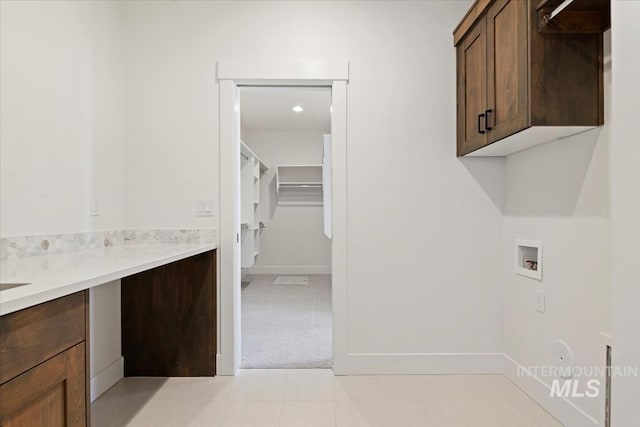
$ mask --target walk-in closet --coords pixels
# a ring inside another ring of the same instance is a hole
[[[241,141],[240,155],[241,253],[242,283],[241,287],[242,357],[241,368],[332,368],[331,267],[331,89],[322,87],[241,87]]]

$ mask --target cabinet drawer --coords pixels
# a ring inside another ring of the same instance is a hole
[[[0,317],[0,385],[42,362],[85,340],[86,294],[86,290],[77,293]]]

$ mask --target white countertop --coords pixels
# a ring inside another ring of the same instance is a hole
[[[0,283],[30,283],[27,285],[0,291],[0,316],[131,275],[182,259],[215,249],[217,245],[212,243],[204,244],[161,243],[157,244],[128,244],[57,254],[27,257],[0,262]]]

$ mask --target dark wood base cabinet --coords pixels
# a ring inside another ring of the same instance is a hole
[[[125,376],[177,376],[181,377],[200,376],[214,376],[216,371],[216,254],[215,250],[187,258],[122,279],[121,296],[122,322],[122,346]]]
[[[85,290],[0,317],[0,427],[64,426],[73,427],[88,426],[90,422],[89,371],[89,290]],[[216,371],[216,251],[212,250],[122,279],[122,341],[126,376],[214,376]]]
[[[88,291],[84,291],[0,317],[0,427],[32,426],[86,426],[90,423],[88,390]]]

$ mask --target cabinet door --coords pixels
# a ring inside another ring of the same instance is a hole
[[[67,426],[71,427],[87,425],[86,415],[85,388],[85,343],[82,342],[9,381],[0,386],[0,423],[3,427],[34,426]]]
[[[486,23],[483,16],[458,44],[457,51],[457,144],[458,156],[465,155],[487,144],[487,136],[485,128],[484,114],[486,109]]]
[[[487,114],[488,143],[494,142],[529,127],[528,76],[527,49],[527,1],[521,0],[497,0],[488,11],[486,16],[487,42]]]

